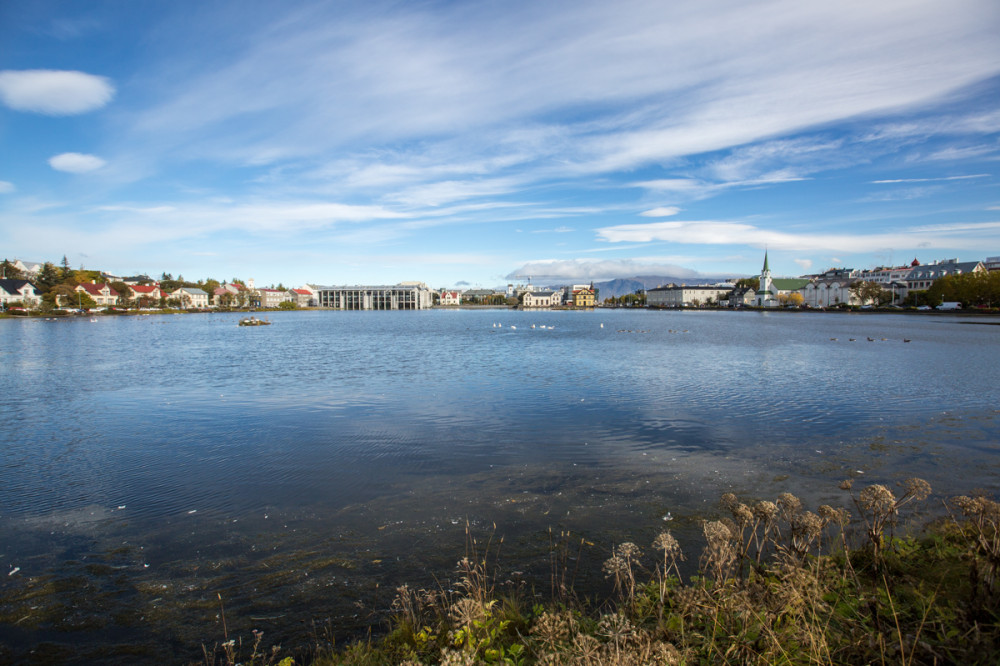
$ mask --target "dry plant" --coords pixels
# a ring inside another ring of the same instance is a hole
[[[872,547],[873,557],[876,566],[884,566],[883,553],[885,546],[885,532],[888,527],[890,537],[898,519],[899,509],[914,500],[925,500],[930,494],[931,488],[927,482],[918,478],[912,478],[901,482],[905,492],[898,499],[885,485],[875,484],[864,488],[856,498],[852,493],[852,499],[859,510],[866,525],[866,533]]]
[[[639,560],[641,556],[641,549],[632,542],[624,542],[615,548],[611,557],[604,562],[603,570],[608,578],[613,578],[615,586],[615,591],[622,603],[631,603],[635,598],[637,569],[641,567]]]
[[[1000,503],[981,495],[973,497],[959,496],[952,499],[952,504],[958,508],[966,519],[966,524],[959,524],[962,535],[974,545],[971,557],[973,564],[971,572],[973,589],[987,599],[998,592],[997,575],[1000,570]]]

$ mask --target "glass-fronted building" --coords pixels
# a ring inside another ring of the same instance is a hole
[[[423,282],[406,282],[391,286],[319,286],[315,288],[318,307],[342,310],[414,310],[431,308],[433,304],[432,292]]]

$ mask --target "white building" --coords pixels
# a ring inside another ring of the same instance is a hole
[[[10,303],[18,302],[22,303],[26,308],[34,307],[40,304],[41,298],[40,294],[34,285],[24,279],[0,279],[0,304],[5,306]]]
[[[440,291],[439,298],[439,304],[445,306],[457,306],[461,304],[461,292],[450,290]]]
[[[710,301],[715,302],[728,300],[729,295],[734,289],[733,285],[683,285],[679,286],[672,285],[647,290],[647,307],[687,307],[706,304]]]
[[[409,310],[428,309],[433,306],[432,291],[423,282],[405,282],[392,286],[316,286],[317,301],[320,307],[342,310]]]
[[[184,309],[197,309],[208,308],[209,304],[209,297],[208,293],[198,288],[182,287],[169,294],[169,298],[177,298],[180,303],[180,307]]]
[[[539,291],[535,292],[528,292],[523,295],[521,306],[524,308],[550,308],[556,305],[560,305],[562,301],[561,297],[561,293],[548,291]]]

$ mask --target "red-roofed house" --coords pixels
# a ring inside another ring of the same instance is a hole
[[[461,304],[461,292],[457,291],[440,291],[440,305],[447,306],[456,306]]]
[[[289,293],[294,295],[296,304],[300,307],[308,307],[313,306],[315,302],[313,293],[307,289],[301,288],[296,289],[290,289]]]
[[[129,288],[133,298],[140,307],[148,307],[159,304],[162,294],[158,286],[154,285],[130,285]]]
[[[75,291],[79,291],[88,294],[95,302],[99,306],[111,306],[118,305],[119,293],[107,284],[84,283],[76,287]]]

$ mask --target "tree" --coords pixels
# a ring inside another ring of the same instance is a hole
[[[759,288],[759,277],[754,277],[750,278],[743,278],[738,280],[735,284],[736,288],[747,289],[752,289],[756,292]]]
[[[284,301],[278,304],[278,308],[282,310],[295,310],[299,308],[296,302],[290,301]]]
[[[34,281],[36,285],[43,293],[47,292],[61,282],[59,272],[51,262],[45,262],[40,269]]]
[[[62,259],[61,266],[61,273],[60,277],[63,282],[67,281],[71,279],[73,275],[73,272],[70,266],[67,258],[65,254]]]
[[[134,305],[130,296],[131,292],[128,285],[121,281],[114,281],[109,283],[109,286],[118,293],[118,305],[126,309]]]
[[[863,305],[870,303],[877,306],[890,301],[892,297],[890,292],[886,290],[878,283],[870,281],[857,281],[850,286],[849,289],[853,296]]]
[[[0,278],[11,279],[25,279],[21,271],[15,267],[13,263],[6,259],[4,259],[0,264]]]

